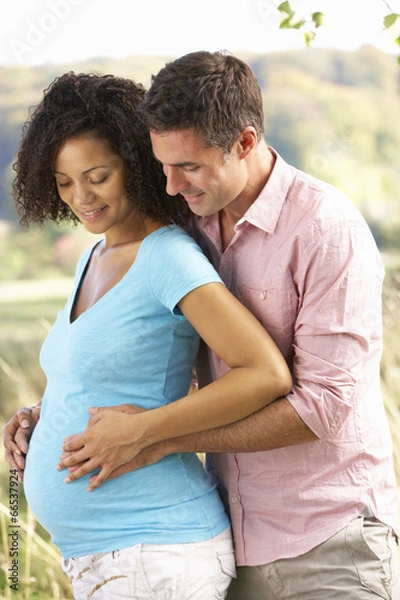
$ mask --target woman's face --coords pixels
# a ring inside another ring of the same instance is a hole
[[[67,204],[89,232],[96,234],[118,233],[119,229],[125,230],[131,221],[137,221],[137,212],[132,202],[128,200],[125,185],[125,169],[123,159],[111,149],[107,141],[95,137],[89,134],[85,134],[68,139],[58,152],[55,163],[55,177],[60,198]]]

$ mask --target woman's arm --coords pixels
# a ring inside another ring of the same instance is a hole
[[[292,382],[289,370],[282,356],[274,342],[256,318],[221,284],[209,284],[196,289],[185,296],[179,304],[180,309],[196,330],[207,345],[229,368],[223,376],[198,391],[170,405],[171,418],[173,412],[186,417],[181,426],[171,423],[171,432],[180,435],[213,428],[240,420],[287,393],[291,390]],[[172,437],[163,434],[162,440]]]
[[[65,451],[75,453],[63,461],[63,466],[70,467],[77,463],[87,462],[68,476],[67,481],[72,481],[97,468],[102,467],[100,479],[104,479],[115,469],[135,457],[143,448],[166,439],[218,427],[242,419],[290,391],[292,383],[289,370],[277,347],[255,317],[220,283],[205,284],[189,293],[179,303],[180,310],[192,324],[206,343],[228,367],[227,372],[217,380],[198,391],[168,405],[136,415],[124,415],[116,411],[98,411],[90,420],[89,427],[81,434],[67,438],[64,447]]]

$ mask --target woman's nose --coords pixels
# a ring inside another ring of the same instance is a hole
[[[80,206],[87,206],[92,202],[94,198],[94,194],[86,188],[86,186],[82,184],[76,184],[72,191],[73,202]]]

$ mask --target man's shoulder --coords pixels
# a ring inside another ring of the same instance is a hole
[[[323,223],[329,220],[329,222],[344,222],[348,221],[359,222],[365,222],[359,210],[352,200],[339,188],[329,183],[293,167],[293,179],[292,184],[288,191],[287,198],[289,205],[295,206],[306,214],[312,219]]]

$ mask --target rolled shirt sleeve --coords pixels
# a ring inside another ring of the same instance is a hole
[[[287,397],[300,416],[319,438],[336,435],[344,424],[354,406],[357,384],[360,378],[376,378],[382,351],[381,294],[384,271],[381,259],[369,230],[361,223],[339,224],[330,228],[314,246],[302,275],[301,294],[298,314],[295,324],[293,350],[293,372],[295,383],[293,390]],[[365,370],[369,363],[373,370]]]

